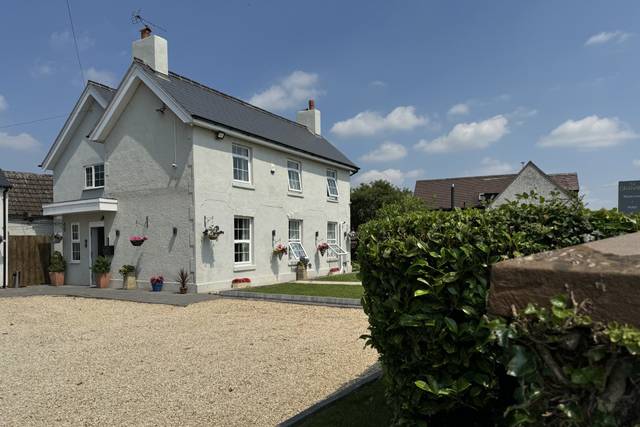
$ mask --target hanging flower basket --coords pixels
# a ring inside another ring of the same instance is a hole
[[[281,260],[284,254],[285,256],[288,252],[288,247],[280,243],[279,243],[274,247],[273,251],[273,255],[277,256]]]
[[[219,226],[215,225],[216,226],[211,226],[207,228],[203,231],[203,235],[208,238],[208,239],[213,241],[217,240],[220,235],[224,234],[224,231],[220,230]]]
[[[317,247],[317,250],[320,252],[321,256],[324,256],[326,251],[329,249],[329,245],[325,242],[322,242],[324,243],[320,243]]]
[[[135,235],[129,238],[130,243],[134,246],[140,246],[147,240],[147,236]]]
[[[60,243],[63,239],[63,235],[60,233],[56,233],[51,236],[51,240],[55,243]]]

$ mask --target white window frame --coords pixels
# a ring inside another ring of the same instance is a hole
[[[70,248],[71,256],[70,263],[76,264],[81,262],[81,240],[80,227],[80,223],[70,223]],[[74,244],[78,245],[78,256],[77,260],[74,256],[75,254],[74,248]],[[74,239],[74,227],[77,227],[77,235]]]
[[[338,241],[338,223],[334,221],[330,221],[328,222],[327,223],[327,228],[326,241],[329,246],[333,245],[331,244],[337,245]],[[327,258],[330,259],[336,259],[337,257],[336,253],[333,252],[335,251],[329,250],[327,254]],[[330,231],[330,226],[334,226],[334,236],[332,239],[330,236],[329,229]]]
[[[254,231],[253,228],[253,218],[245,216],[234,216],[234,223],[233,230],[234,234],[233,241],[233,246],[234,266],[242,266],[251,265],[253,260],[253,243],[252,243]],[[235,222],[237,219],[248,220],[249,228],[249,239],[236,239],[236,226]],[[239,261],[239,262],[235,260],[236,252],[236,244],[245,244],[245,243],[249,245],[248,254],[248,261]]]
[[[251,148],[240,144],[232,144],[232,173],[233,181],[239,183],[250,184],[252,181],[252,152]],[[248,180],[236,179],[235,174],[236,167],[233,163],[233,159],[238,158],[247,161],[247,172]],[[247,156],[241,154],[235,153],[234,150],[235,146],[240,149],[247,150]]]
[[[337,177],[337,170],[332,169],[328,169],[326,170],[327,182],[327,197],[331,200],[338,200],[339,196],[338,182]],[[331,194],[330,180],[331,181],[333,181],[335,185],[335,194]]]
[[[84,167],[84,189],[86,190],[104,188],[104,184],[106,180],[104,162],[99,164],[89,165]],[[103,184],[98,186],[94,184],[96,184],[96,167],[102,166],[102,180]],[[87,171],[90,171],[91,181],[90,185],[87,185]]]
[[[288,226],[288,241],[289,257],[290,261],[297,262],[300,258],[296,256],[292,244],[299,244],[301,248],[305,258],[309,258],[305,248],[302,243],[303,237],[303,221],[298,219],[289,219]],[[291,226],[292,222],[299,224],[299,238],[291,238]]]
[[[299,161],[291,159],[287,159],[287,169],[288,191],[300,193],[303,191],[302,176],[302,163]],[[292,188],[291,183],[291,179],[289,175],[290,172],[294,172],[298,174],[298,180],[300,187],[300,189]],[[290,167],[290,163],[293,163],[297,165],[297,168]]]

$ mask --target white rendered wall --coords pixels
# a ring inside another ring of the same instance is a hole
[[[8,286],[6,274],[7,272],[5,267],[4,262],[5,255],[9,256],[5,251],[5,246],[8,250],[8,242],[5,243],[4,240],[8,235],[4,229],[4,219],[7,215],[8,209],[8,194],[7,197],[7,202],[5,205],[3,194],[4,189],[0,188],[0,237],[2,237],[3,242],[0,243],[0,287],[4,282]]]
[[[124,263],[136,266],[139,287],[148,287],[150,276],[161,274],[165,276],[165,284],[167,288],[175,287],[177,275],[180,267],[192,272],[193,256],[192,242],[194,226],[191,220],[193,203],[191,171],[191,128],[185,125],[168,109],[163,113],[156,111],[163,104],[147,87],[141,84],[105,141],[106,166],[105,197],[114,198],[118,200],[118,212],[114,215],[105,215],[105,236],[115,247],[115,254],[112,261],[112,286],[121,286],[121,278],[117,272]],[[137,248],[130,244],[129,237],[135,234],[145,234],[149,240]],[[178,230],[174,236],[173,227]]]
[[[558,197],[562,199],[567,199],[566,195],[560,191],[558,187],[541,174],[535,167],[528,165],[502,193],[492,202],[491,207],[497,207],[506,202],[516,200],[516,196],[523,193],[528,193],[533,190],[539,195],[547,198],[551,198],[553,192],[559,192]]]
[[[196,127],[193,132],[194,191],[196,280],[199,292],[230,288],[234,277],[249,277],[254,285],[287,281],[295,278],[295,268],[285,255],[281,261],[272,256],[273,243],[288,243],[288,219],[303,219],[303,244],[313,265],[309,272],[311,277],[328,273],[330,267],[341,267],[339,261],[328,262],[327,256],[321,257],[316,250],[317,243],[326,241],[327,221],[343,223],[342,231],[350,231],[350,184],[349,171],[338,168],[339,202],[328,201],[326,191],[326,169],[334,167],[262,146],[235,139],[228,135],[222,140],[216,139],[212,131]],[[234,267],[233,222],[235,215],[253,217],[253,261],[251,267]],[[252,185],[247,187],[233,184],[231,146],[235,142],[252,149]],[[303,193],[299,195],[288,191],[287,158],[299,161],[302,165],[302,179]],[[204,216],[213,217],[213,224],[218,225],[225,233],[216,241],[210,241],[202,236]],[[341,231],[340,236],[342,247],[348,250],[349,245]],[[275,242],[272,241],[272,230],[276,231]],[[350,263],[346,262],[346,269],[350,270]],[[348,262],[348,255],[342,259]]]

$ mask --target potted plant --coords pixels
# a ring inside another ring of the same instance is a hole
[[[188,290],[188,283],[190,275],[190,273],[189,273],[183,269],[180,269],[177,280],[180,285],[179,289],[179,293],[182,294],[186,294]]]
[[[56,286],[62,286],[64,283],[66,264],[65,260],[63,256],[59,251],[55,251],[52,255],[50,259],[50,263],[48,268],[51,285]]]
[[[251,279],[249,278],[243,277],[245,278],[234,278],[232,281],[232,288],[243,288],[249,286],[250,282],[251,284]]]
[[[296,280],[307,280],[307,268],[311,266],[311,265],[308,258],[306,257],[301,257],[297,263],[296,266]]]
[[[92,272],[97,276],[95,277],[96,283],[97,288],[107,288],[111,279],[111,275],[110,271],[111,267],[111,262],[110,258],[103,256],[98,256],[95,260],[91,268]]]
[[[56,233],[52,235],[51,234],[51,239],[53,243],[60,243],[63,239],[63,235],[60,233]]]
[[[317,250],[320,252],[321,256],[324,256],[325,252],[329,249],[329,247],[328,243],[324,242],[322,242],[317,246]]]
[[[134,236],[130,236],[129,240],[132,245],[135,246],[140,246],[148,239],[146,236],[140,235],[132,235]]]
[[[150,283],[152,287],[152,291],[154,292],[158,292],[162,291],[164,281],[164,277],[162,275],[158,275],[156,276],[152,276],[150,279]]]
[[[127,289],[129,290],[137,288],[136,276],[135,275],[135,266],[131,265],[123,265],[119,270],[119,272],[122,276],[123,280],[123,289]]]
[[[224,234],[224,231],[220,230],[219,225],[214,225],[216,226],[210,226],[204,230],[203,235],[209,239],[210,240],[217,240],[220,235]]]
[[[285,256],[288,252],[287,246],[281,243],[277,243],[273,250],[273,255],[277,256],[281,260],[284,254]]]

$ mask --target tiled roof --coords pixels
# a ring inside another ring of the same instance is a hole
[[[11,187],[11,185],[7,179],[3,171],[0,168],[0,188],[7,188]]]
[[[336,162],[357,170],[359,168],[339,150],[323,137],[313,134],[303,125],[267,111],[172,72],[167,76],[160,76],[149,67],[136,58],[135,62],[143,70],[167,93],[195,118],[200,119],[231,128],[252,136],[257,136],[279,145]]]
[[[424,199],[428,206],[437,209],[449,209],[451,205],[451,185],[455,183],[454,198],[454,207],[473,207],[481,205],[480,193],[488,193],[499,194],[507,188],[514,180],[517,174],[464,177],[416,181],[415,195]],[[546,174],[550,179],[560,187],[571,192],[579,192],[578,178],[576,173],[561,173],[559,174]]]
[[[33,173],[8,171],[4,171],[5,175],[12,187],[9,191],[9,215],[20,217],[35,217],[42,216],[42,205],[52,203],[53,199],[53,179],[52,175],[39,174]]]

